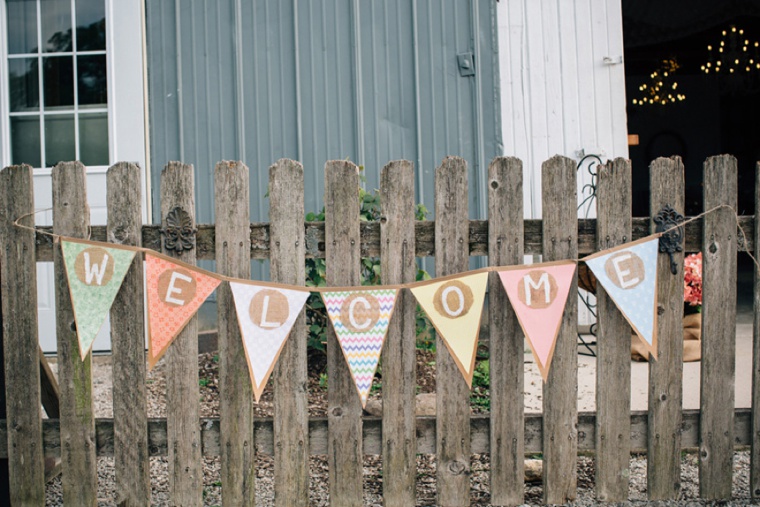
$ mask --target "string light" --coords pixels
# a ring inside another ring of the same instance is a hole
[[[676,92],[679,83],[675,80],[674,75],[680,66],[674,58],[662,60],[660,68],[649,75],[650,81],[639,86],[639,90],[642,96],[632,100],[633,105],[641,106],[646,105],[665,105],[683,101],[686,97],[684,94]]]
[[[727,29],[721,31],[721,40],[706,45],[708,55],[707,60],[700,68],[705,75],[716,74],[728,74],[729,80],[719,80],[720,86],[728,88],[732,91],[743,90],[752,90],[760,87],[760,77],[756,71],[760,69],[760,41],[753,41],[750,37],[745,35],[745,30],[736,26],[732,26]]]

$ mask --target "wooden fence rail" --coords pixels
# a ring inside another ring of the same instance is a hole
[[[740,235],[732,212],[726,208],[685,226],[684,251],[704,251],[704,336],[700,411],[682,411],[683,250],[675,255],[676,274],[671,274],[669,256],[660,254],[658,280],[658,360],[650,364],[649,411],[630,412],[630,327],[601,288],[598,309],[597,413],[577,413],[577,297],[568,299],[544,395],[543,415],[523,413],[523,333],[494,272],[490,279],[491,412],[487,415],[470,415],[469,390],[442,340],[437,342],[437,417],[415,417],[415,300],[402,290],[383,351],[383,418],[365,418],[335,333],[328,331],[329,384],[327,418],[308,419],[306,324],[301,314],[274,371],[274,418],[253,420],[251,391],[231,294],[223,284],[219,292],[220,418],[199,419],[196,323],[191,321],[167,352],[167,419],[148,420],[146,404],[142,269],[139,259],[130,269],[112,314],[114,420],[93,418],[90,357],[81,362],[60,249],[45,232],[164,251],[160,226],[140,224],[139,167],[118,163],[108,173],[108,225],[89,227],[84,168],[80,163],[61,163],[53,169],[54,225],[37,233],[13,226],[14,221],[34,210],[31,167],[13,166],[0,170],[0,279],[7,419],[0,420],[0,459],[8,459],[12,505],[44,505],[44,457],[61,457],[65,503],[92,506],[97,500],[96,456],[115,456],[117,503],[144,506],[150,499],[149,456],[168,456],[171,501],[178,505],[202,505],[202,456],[221,456],[224,504],[255,504],[255,451],[274,455],[275,501],[278,506],[309,505],[309,455],[327,454],[331,505],[361,505],[364,454],[383,454],[385,505],[411,505],[415,503],[416,453],[436,453],[438,504],[449,506],[470,505],[470,454],[491,453],[491,496],[494,506],[524,503],[523,462],[525,452],[541,452],[544,460],[544,501],[562,504],[575,498],[577,452],[594,450],[597,459],[596,494],[601,501],[627,500],[631,450],[647,450],[649,499],[677,498],[682,448],[700,449],[700,494],[710,500],[730,499],[733,447],[752,445],[752,496],[760,498],[759,396],[760,375],[753,375],[753,409],[733,409],[736,308],[736,251],[754,251],[760,228],[753,216],[738,218],[748,237]],[[489,220],[468,220],[468,166],[462,158],[446,157],[436,172],[435,221],[414,221],[414,166],[408,161],[391,162],[381,171],[381,220],[361,223],[357,198],[358,167],[346,161],[328,162],[325,168],[326,222],[304,222],[304,168],[297,162],[281,159],[270,168],[270,223],[249,223],[248,167],[239,162],[221,162],[215,167],[216,225],[198,225],[194,248],[178,256],[184,262],[215,258],[219,274],[249,279],[251,259],[270,259],[272,281],[304,286],[306,258],[324,258],[329,286],[359,286],[362,257],[380,257],[384,283],[397,284],[415,280],[415,257],[435,256],[438,277],[467,271],[470,256],[488,256],[491,266],[521,264],[525,254],[541,254],[546,261],[570,259],[645,237],[654,231],[651,218],[631,217],[631,169],[629,161],[617,159],[599,168],[598,220],[576,219],[576,163],[558,156],[542,164],[544,220],[523,220],[522,162],[513,158],[497,158],[488,169]],[[36,261],[55,261],[59,374],[61,393],[60,418],[41,420],[36,316]],[[684,212],[683,164],[677,157],[653,161],[651,168],[651,216],[667,205]],[[187,212],[194,226],[193,167],[172,161],[161,174],[161,221],[177,206]],[[705,208],[736,204],[737,178],[735,158],[721,155],[705,163]],[[760,363],[760,322],[755,313],[755,374]],[[757,280],[754,305],[760,305]],[[33,215],[20,221],[34,226]]]

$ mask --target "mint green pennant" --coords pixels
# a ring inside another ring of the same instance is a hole
[[[81,359],[86,358],[103,324],[135,255],[136,251],[107,247],[99,245],[62,240],[61,245],[75,319]]]

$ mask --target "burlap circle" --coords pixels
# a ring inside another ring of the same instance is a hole
[[[197,282],[192,273],[187,270],[179,268],[180,269],[170,269],[165,271],[159,276],[158,283],[158,289],[159,299],[165,304],[171,307],[180,307],[184,306],[193,300],[195,296],[197,288]],[[173,285],[171,285],[173,272],[182,275],[175,278]],[[177,304],[172,300],[181,301],[183,304]],[[169,291],[171,287],[171,294]]]
[[[84,284],[90,286],[104,286],[109,283],[113,275],[115,263],[113,257],[105,249],[97,247],[89,247],[78,254],[75,261],[75,270],[77,278]],[[94,274],[97,273],[102,273],[102,277],[99,284],[98,282],[99,277]],[[88,283],[87,274],[88,270],[91,276]],[[106,258],[105,265],[105,271],[103,274],[103,263]]]
[[[534,309],[543,309],[549,307],[557,297],[558,287],[556,280],[551,273],[543,270],[532,270],[522,277],[518,283],[518,297],[521,302],[527,306]],[[547,283],[549,288],[547,301]],[[526,283],[527,278],[530,282]]]
[[[645,267],[642,259],[635,253],[631,251],[624,251],[616,254],[607,259],[605,263],[605,270],[607,275],[614,285],[621,289],[631,289],[637,286],[644,281],[645,275]],[[615,263],[617,259],[617,270]]]
[[[380,318],[380,305],[377,299],[373,295],[366,293],[356,293],[350,295],[343,303],[340,310],[340,318],[343,325],[351,332],[366,332],[372,329]]]
[[[289,305],[287,297],[277,290],[269,289],[263,289],[255,294],[251,301],[249,309],[249,315],[253,324],[262,329],[271,330],[279,328],[287,321],[289,314]]]
[[[440,286],[436,292],[433,300],[436,311],[441,315],[447,318],[453,319],[461,317],[467,314],[470,310],[474,301],[472,291],[469,286],[458,280],[452,280]]]

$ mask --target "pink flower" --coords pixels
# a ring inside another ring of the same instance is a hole
[[[702,306],[702,254],[701,253],[691,254],[685,257],[684,264],[684,301],[691,306]]]

